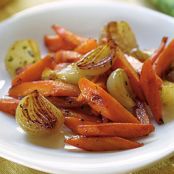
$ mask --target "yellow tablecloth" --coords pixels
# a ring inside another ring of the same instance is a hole
[[[53,1],[57,1],[55,0],[9,0],[9,2],[5,5],[2,7],[0,7],[0,21],[1,21],[9,17],[17,12],[22,10],[36,5],[45,3]],[[28,168],[15,163],[2,158],[0,158],[0,174],[45,174],[45,173]],[[174,157],[173,157],[166,160],[161,161],[156,164],[139,171],[140,172],[135,172],[132,174],[174,174]],[[151,6],[144,0],[123,0],[121,1],[125,1],[129,3],[135,3],[140,5]],[[58,174],[62,174],[58,171],[57,172]],[[0,1],[4,1],[2,0],[0,0]]]

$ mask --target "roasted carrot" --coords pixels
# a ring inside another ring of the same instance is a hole
[[[79,91],[78,87],[75,86],[70,84],[65,83],[61,81],[44,80],[46,81],[41,81],[25,82],[13,87],[9,89],[9,96],[16,98],[25,96],[31,93],[32,91],[37,90],[45,96],[77,96],[79,95]]]
[[[58,51],[55,55],[55,61],[57,64],[60,63],[70,63],[77,62],[80,58],[81,54],[78,53],[74,51],[69,51],[62,50]]]
[[[120,68],[124,69],[128,76],[130,81],[131,86],[133,90],[133,91],[138,98],[142,100],[144,100],[144,96],[142,91],[141,88],[139,77],[135,70],[125,57],[123,52],[119,49],[117,47],[116,54],[116,59],[114,63],[113,64],[113,68],[114,70],[118,68]]]
[[[83,42],[84,40],[83,38],[78,36],[62,27],[57,25],[53,25],[52,27],[53,29],[56,33],[56,34],[60,36],[66,44],[67,45],[69,46],[69,50],[73,50],[74,49],[81,44],[82,40]]]
[[[56,35],[51,36],[50,34],[50,36],[46,35],[44,38],[44,42],[46,47],[47,47],[49,51],[54,52],[58,51],[58,50],[66,48],[66,46],[63,40],[60,36]]]
[[[32,64],[28,64],[30,65],[27,65],[23,67],[16,69],[16,75],[18,75],[24,71],[31,66],[32,66]]]
[[[110,95],[103,89],[97,85],[90,81],[84,78],[81,78],[79,81],[79,87],[83,96],[87,102],[94,110],[98,112],[102,115],[111,120],[117,122],[122,122],[139,123],[139,121],[129,112],[115,99]]]
[[[60,108],[58,107],[67,108],[75,108],[80,107],[84,104],[83,102],[79,102],[77,98],[78,97],[47,97],[48,100],[57,107]]]
[[[168,38],[167,37],[163,37],[161,41],[161,43],[159,47],[153,54],[150,58],[152,61],[153,64],[157,59],[161,53],[162,53],[165,48]]]
[[[137,148],[142,146],[144,144],[137,143],[139,142],[132,141],[117,137],[88,137],[76,136],[72,136],[72,137],[65,139],[65,143],[69,144],[76,147],[89,151],[106,151],[119,150],[123,150]]]
[[[75,51],[81,54],[85,54],[94,49],[97,47],[97,41],[94,39],[87,39],[87,40],[83,42],[76,48],[75,47]]]
[[[143,124],[149,124],[150,122],[149,118],[145,105],[145,103],[140,101],[136,101],[136,106],[134,108],[134,112],[139,121]]]
[[[4,112],[11,115],[15,116],[16,109],[18,105],[19,101],[19,100],[11,98],[12,99],[0,99],[0,111]]]
[[[162,116],[162,104],[160,95],[160,91],[162,83],[162,80],[158,77],[153,69],[152,64],[152,63],[151,59],[147,59],[144,64],[142,68],[142,70],[140,78],[141,86],[145,95],[146,99],[155,118],[158,124],[159,122],[159,124],[163,123]]]
[[[61,108],[62,113],[64,117],[72,117],[80,119],[91,122],[96,122],[94,123],[99,122],[97,123],[101,122],[101,119],[93,114],[85,113],[78,109],[79,108],[75,109],[66,109],[62,108],[64,109]]]
[[[43,59],[30,66],[18,75],[12,80],[12,86],[18,85],[24,82],[28,82],[33,81],[40,80],[41,78],[42,73],[45,68],[53,68],[53,58],[49,56],[48,56]]]
[[[124,138],[136,138],[140,137],[145,136],[154,131],[154,126],[151,124],[144,124],[126,123],[100,123],[102,124],[97,124],[79,125],[76,130],[77,134],[79,134],[85,136],[91,137],[95,136],[110,137],[116,136]]]
[[[70,129],[72,129],[70,130],[74,133],[77,133],[77,127],[81,125],[86,125],[91,124],[89,125],[96,124],[96,122],[86,121],[86,120],[74,117],[65,117],[64,120],[64,124]]]
[[[157,73],[157,75],[161,77],[162,76],[163,76],[166,71],[169,67],[170,65],[174,60],[174,38],[169,44],[160,55],[154,63],[153,65],[156,73]]]

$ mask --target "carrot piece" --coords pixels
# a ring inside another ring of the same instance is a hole
[[[57,107],[69,108],[73,108],[80,107],[84,104],[83,102],[79,102],[76,97],[47,97],[48,100]]]
[[[97,41],[94,39],[87,39],[87,40],[83,42],[76,48],[75,47],[75,51],[81,54],[85,54],[94,49],[97,47]]]
[[[112,136],[110,137],[116,136],[124,138],[136,138],[140,137],[145,136],[154,131],[154,126],[151,124],[144,124],[126,123],[102,123],[100,124],[83,125],[79,125],[76,130],[77,130],[76,132],[81,135],[88,136],[88,137],[95,136],[107,136],[105,137]]]
[[[87,151],[105,151],[122,150],[131,149],[140,147],[144,144],[137,143],[139,142],[132,141],[117,137],[88,137],[76,136],[72,136],[72,137],[65,139],[65,143],[69,144],[76,147],[83,149]]]
[[[66,44],[67,45],[69,46],[69,50],[73,50],[74,49],[79,45],[81,44],[81,43],[84,39],[78,36],[62,27],[57,25],[53,25],[52,27],[53,29],[56,33],[56,34],[60,36]]]
[[[59,50],[64,48],[65,46],[65,45],[62,38],[60,36],[56,35],[50,36],[46,35],[44,38],[44,42],[46,47],[47,47],[49,51],[54,52],[58,51]]]
[[[103,89],[97,85],[90,81],[84,78],[81,78],[79,81],[79,87],[83,96],[90,106],[92,108],[96,111],[100,113],[107,118],[113,121],[118,122],[126,122],[139,123],[139,121],[129,112],[115,99],[110,95]]]
[[[174,60],[174,38],[169,44],[160,55],[156,61],[155,61],[153,65],[156,73],[157,73],[157,75],[161,77],[163,75],[164,75],[165,72],[170,65]]]
[[[144,92],[146,99],[155,118],[158,124],[159,122],[159,124],[163,123],[162,116],[162,103],[160,95],[160,91],[162,83],[162,80],[158,77],[153,69],[152,64],[152,63],[151,59],[147,59],[144,64],[142,68],[142,70],[140,78],[141,86]]]
[[[62,50],[58,51],[55,55],[55,62],[58,63],[69,63],[78,62],[76,61],[80,60],[80,56],[82,55],[74,51],[69,51]]]
[[[144,100],[144,96],[142,91],[141,88],[139,77],[135,70],[125,57],[123,53],[120,49],[117,49],[116,54],[116,59],[114,63],[113,64],[113,68],[114,70],[118,68],[120,68],[124,69],[128,76],[130,81],[131,86],[133,90],[133,91],[139,99]]]
[[[46,81],[41,81],[25,82],[23,83],[13,87],[9,89],[9,96],[16,98],[18,97],[22,97],[27,95],[31,93],[32,91],[37,90],[45,96],[78,96],[79,94],[79,88],[74,85],[65,83],[61,81],[60,81],[44,80]]]
[[[136,105],[134,109],[134,112],[138,119],[142,124],[149,124],[150,122],[149,117],[147,113],[146,106],[145,108],[145,103],[140,101],[136,101]]]
[[[0,99],[0,111],[4,112],[11,115],[15,116],[17,105],[18,107],[19,100],[15,99],[11,98],[13,99]]]
[[[12,82],[12,86],[18,85],[24,82],[28,82],[33,81],[40,80],[41,78],[42,73],[44,69],[48,67],[49,68],[53,68],[53,58],[49,56],[48,56],[43,59],[39,61],[34,64],[33,64],[27,68],[13,79]]]
[[[163,37],[161,41],[161,43],[159,47],[153,54],[150,58],[152,61],[153,64],[157,59],[161,53],[162,53],[165,48],[168,38],[167,37]]]
[[[77,127],[80,125],[86,125],[91,124],[89,125],[96,124],[96,122],[86,121],[83,119],[72,117],[65,117],[64,120],[64,124],[70,129],[72,129],[70,130],[74,133],[77,133]]]
[[[31,64],[29,64],[25,66],[20,68],[16,69],[16,75],[18,75],[24,71],[31,66],[33,65]]]
[[[72,117],[80,119],[91,122],[96,122],[94,123],[99,122],[97,123],[101,122],[101,119],[93,114],[90,115],[89,113],[87,114],[83,112],[78,109],[61,109],[62,113],[64,116],[65,117]]]

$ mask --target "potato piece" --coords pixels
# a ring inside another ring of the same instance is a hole
[[[135,36],[128,23],[124,21],[116,21],[118,22],[112,21],[114,22],[109,22],[104,28],[102,32],[100,40],[102,41],[100,42],[105,42],[111,39],[119,46],[124,53],[130,53],[131,50],[135,48],[138,48],[137,42]]]
[[[174,83],[166,81],[165,81],[162,86],[161,97],[162,102],[163,106],[163,120],[164,122],[168,122],[174,119]]]
[[[32,64],[40,60],[40,53],[39,48],[37,44],[34,40],[19,40],[21,41],[16,41],[11,47],[8,51],[7,55],[6,56],[5,61],[6,67],[11,77],[13,77],[16,75],[16,71],[20,68],[30,64]]]
[[[128,109],[131,110],[135,105],[135,103],[133,99],[133,93],[131,87],[129,83],[129,79],[128,79],[127,75],[123,69],[119,68],[111,73],[107,81],[107,89],[110,94],[118,101],[124,106]]]

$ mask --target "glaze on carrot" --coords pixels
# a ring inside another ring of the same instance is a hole
[[[77,127],[77,132],[78,134],[90,137],[97,136],[97,137],[100,136],[105,137],[103,136],[110,137],[117,136],[119,137],[131,139],[129,138],[136,138],[148,135],[149,134],[154,131],[154,126],[151,124],[144,124],[126,123],[102,123],[100,124],[83,124],[82,126],[82,124]]]
[[[9,96],[16,98],[25,96],[31,93],[32,91],[37,90],[43,95],[46,96],[78,96],[80,92],[78,87],[74,85],[68,84],[61,81],[43,80],[45,81],[41,81],[25,82],[20,84],[9,89]]]
[[[154,69],[158,76],[162,77],[166,71],[169,67],[170,65],[174,60],[174,38],[169,44],[159,56],[156,60],[153,65]]]
[[[141,88],[140,81],[139,77],[137,73],[130,63],[128,61],[121,50],[117,48],[116,53],[116,59],[114,63],[113,64],[113,68],[114,70],[118,68],[120,68],[124,69],[127,74],[129,78],[130,84],[133,90],[133,91],[138,98],[143,101],[144,101],[144,96]]]
[[[79,87],[83,96],[87,102],[90,106],[92,108],[99,113],[109,119],[116,122],[122,122],[139,123],[139,121],[129,112],[115,99],[103,89],[97,85],[90,81],[84,78],[81,78],[79,81]]]
[[[24,82],[29,82],[34,81],[42,79],[41,78],[42,73],[45,68],[53,68],[54,66],[54,61],[52,57],[48,56],[43,59],[39,61],[34,64],[33,64],[27,68],[15,77],[12,81],[12,86],[15,86],[20,84]]]
[[[151,110],[155,119],[156,119],[157,123],[161,124],[163,123],[162,116],[162,103],[160,93],[162,82],[162,80],[158,77],[153,69],[152,64],[152,63],[151,59],[147,59],[143,65],[141,74],[140,78],[141,86],[143,90],[145,96],[148,104],[149,104]]]
[[[11,98],[9,99],[0,99],[0,111],[4,112],[11,115],[15,116],[17,105],[18,107],[19,100]]]
[[[67,138],[65,139],[65,143],[69,144],[76,147],[83,149],[87,151],[107,151],[120,150],[124,150],[136,148],[140,147],[144,144],[141,144],[137,142],[117,137],[89,137],[77,136],[73,136],[69,138]]]

